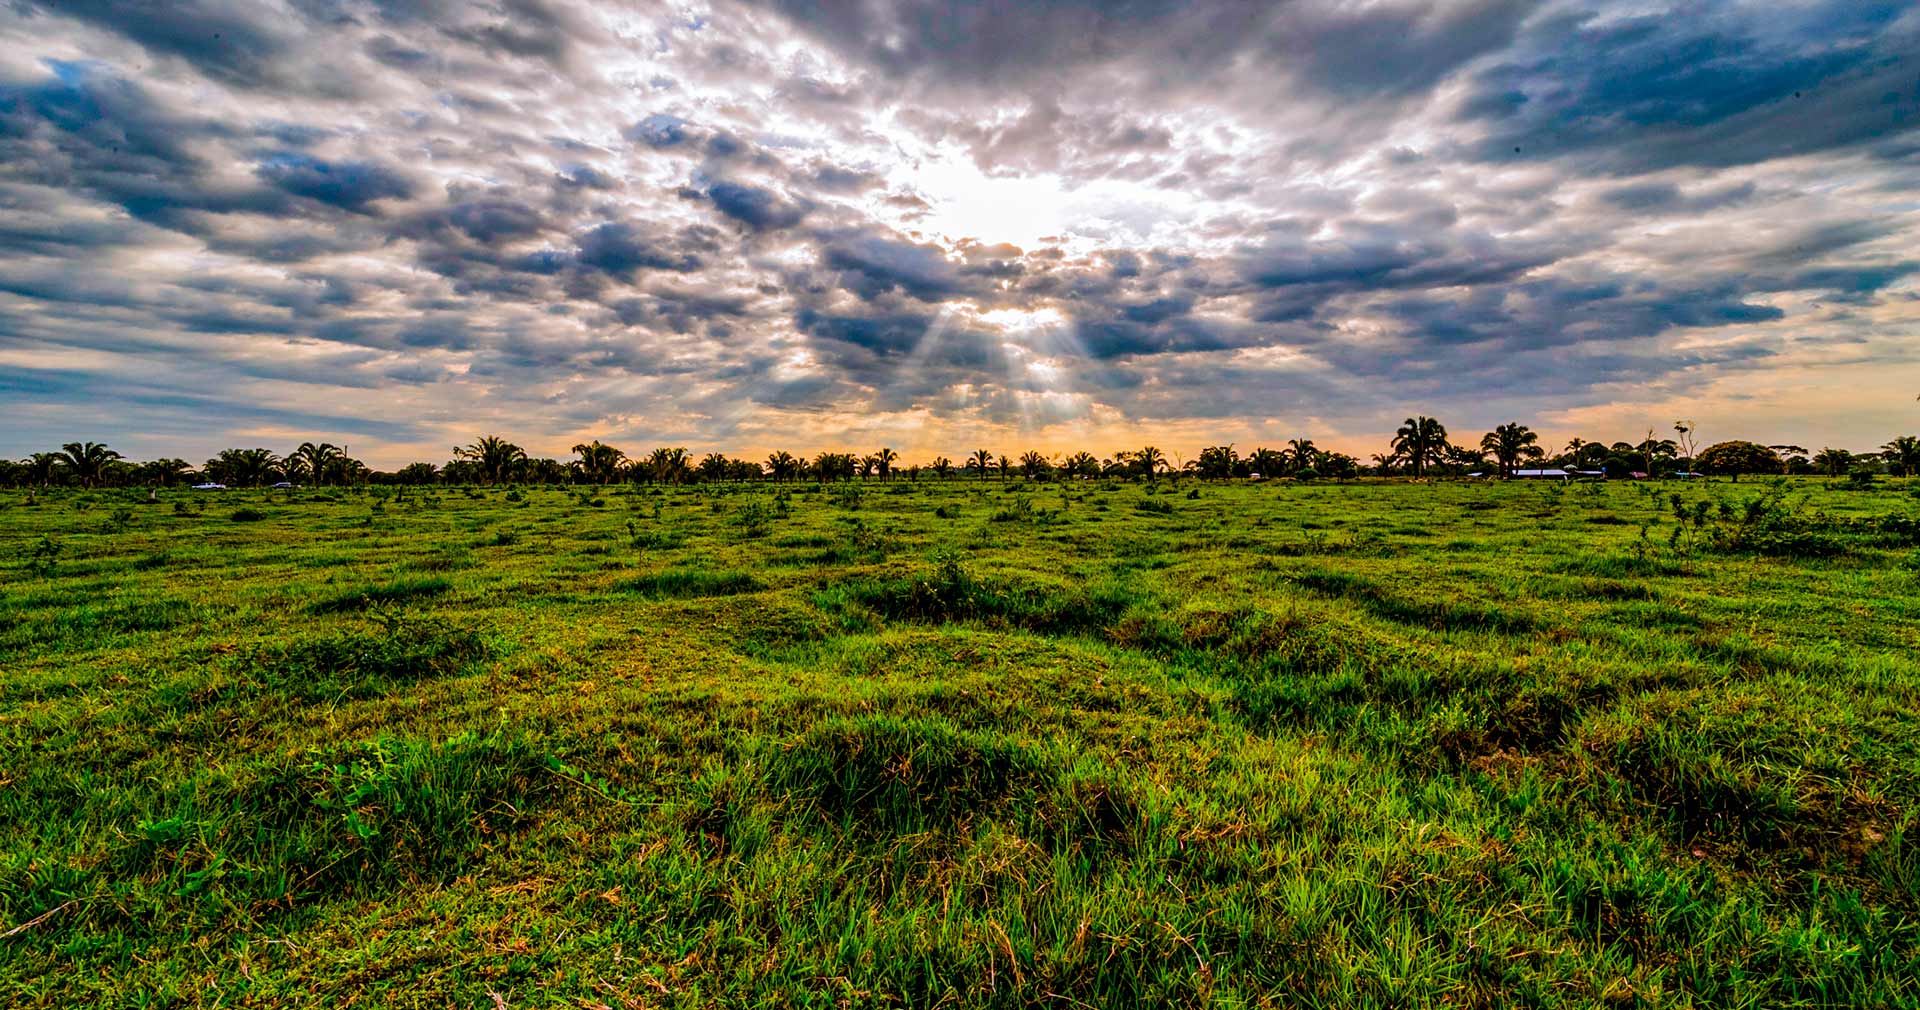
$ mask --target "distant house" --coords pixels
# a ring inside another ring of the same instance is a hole
[[[1605,479],[1605,472],[1601,470],[1580,470],[1553,468],[1542,468],[1538,469],[1517,469],[1510,472],[1508,476],[1514,479],[1541,479],[1560,480]]]

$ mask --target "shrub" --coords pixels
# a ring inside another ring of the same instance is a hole
[[[399,580],[381,585],[355,588],[312,603],[308,608],[311,613],[324,614],[363,610],[378,606],[391,606],[446,593],[453,587],[445,578],[431,577]]]
[[[418,680],[455,673],[472,662],[492,657],[494,650],[477,631],[437,619],[382,616],[377,631],[351,630],[263,646],[250,651],[242,661],[242,668],[263,686],[283,690],[309,700],[372,696]]]
[[[29,551],[27,570],[34,575],[44,577],[52,574],[62,547],[61,543],[43,534]]]
[[[255,509],[243,507],[236,510],[230,514],[230,519],[235,522],[255,522],[267,518],[265,513]]]
[[[824,816],[855,828],[907,835],[955,825],[971,814],[1000,806],[1017,794],[1035,792],[1049,784],[1047,761],[1029,749],[1000,735],[962,730],[942,719],[869,716],[823,722],[768,759],[768,779],[774,788],[801,799]]]
[[[649,598],[692,598],[726,596],[756,592],[766,587],[749,573],[733,570],[711,570],[696,568],[680,568],[649,574],[627,581],[621,588]]]

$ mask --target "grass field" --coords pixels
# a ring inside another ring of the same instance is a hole
[[[1813,480],[1699,484],[1162,484],[895,480],[892,484],[241,492],[9,493],[0,522],[0,1004],[9,1007],[1392,1006],[1916,1006],[1920,988],[1920,480],[1852,490]]]

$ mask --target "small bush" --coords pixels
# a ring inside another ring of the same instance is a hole
[[[399,580],[382,585],[354,588],[315,602],[309,606],[309,612],[317,614],[336,613],[363,610],[377,606],[392,606],[446,593],[452,589],[451,583],[443,578],[431,577]]]
[[[768,758],[768,777],[773,788],[802,800],[832,820],[856,829],[906,834],[955,826],[971,814],[1000,806],[1017,794],[1034,793],[1049,785],[1048,762],[1029,749],[999,735],[960,730],[943,719],[873,716],[824,722]]]
[[[235,522],[255,522],[263,520],[267,517],[264,512],[251,508],[243,507],[232,512],[229,518]]]
[[[627,581],[621,588],[649,598],[693,598],[727,596],[756,592],[766,587],[749,573],[733,570],[712,570],[696,568],[681,568],[646,575]]]
[[[372,696],[415,681],[452,674],[471,663],[493,656],[494,650],[477,631],[435,619],[388,618],[377,631],[352,630],[259,647],[244,656],[241,668],[261,686],[283,690],[308,700]]]

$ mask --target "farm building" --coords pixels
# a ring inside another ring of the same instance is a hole
[[[1605,472],[1598,470],[1571,470],[1555,468],[1544,468],[1542,469],[1516,469],[1510,473],[1510,477],[1517,479],[1556,479],[1563,480],[1586,479],[1605,479]]]

